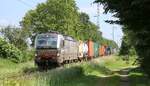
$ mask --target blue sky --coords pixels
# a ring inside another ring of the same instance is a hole
[[[0,26],[12,25],[19,26],[19,20],[20,22],[22,18],[28,10],[33,9],[35,9],[36,5],[39,3],[46,1],[47,0],[2,0],[0,4]],[[90,20],[96,24],[96,17],[93,17],[97,15],[97,5],[95,4],[90,4],[95,0],[76,0],[77,6],[79,7],[79,11],[85,12],[85,13],[89,14],[90,18]],[[113,25],[108,24],[104,22],[104,20],[111,19],[116,19],[111,17],[111,14],[106,14],[108,15],[101,13],[103,12],[102,5],[100,8],[100,28],[102,29],[99,29],[103,32],[103,36],[106,38],[110,39],[114,38],[112,36],[112,31]],[[115,30],[114,29],[115,35],[114,33],[115,37],[114,37],[116,42],[119,44],[121,43],[121,39],[123,34],[122,35],[121,26],[115,25],[114,24]]]

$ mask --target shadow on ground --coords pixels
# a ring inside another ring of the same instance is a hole
[[[140,68],[125,68],[127,69],[123,69],[119,71],[111,71],[115,74],[109,76],[101,77],[88,75],[86,76],[87,75],[82,75],[79,79],[72,82],[68,85],[63,85],[66,86],[71,86],[69,85],[76,86],[150,86],[150,80],[143,72]]]

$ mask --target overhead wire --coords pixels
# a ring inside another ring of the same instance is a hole
[[[30,4],[29,4],[22,0],[15,0],[21,3],[30,8],[34,7]],[[23,31],[19,32],[19,36],[21,36],[22,32]],[[33,2],[32,1],[32,3],[33,3]],[[35,3],[34,2],[34,4],[35,4]]]
[[[22,0],[15,0],[23,4],[28,7],[32,7],[33,6],[29,4]]]

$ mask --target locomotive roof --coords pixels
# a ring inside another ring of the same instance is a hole
[[[77,41],[72,37],[67,35],[60,34],[59,32],[52,31],[50,32],[37,34],[40,35],[49,35],[50,34],[61,35],[67,40],[73,41]]]
[[[45,35],[46,34],[47,35],[52,34],[61,35],[63,34],[58,33],[49,32],[45,33],[41,33],[37,35]]]

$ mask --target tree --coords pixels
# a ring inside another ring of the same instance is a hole
[[[99,29],[95,24],[90,21],[89,17],[86,13],[78,12],[78,8],[77,8],[74,0],[48,0],[44,3],[42,3],[37,6],[35,10],[31,10],[27,12],[25,16],[21,22],[21,25],[23,29],[30,33],[28,34],[34,41],[35,35],[32,34],[44,33],[49,31],[49,30],[61,32],[63,34],[71,36],[76,39],[79,40],[87,41],[87,40],[91,39],[95,42],[101,43],[102,38],[104,40],[101,35]],[[109,42],[110,44],[113,42]]]
[[[149,13],[150,9],[150,0],[96,0],[97,4],[99,2],[104,5],[105,13],[112,12],[110,13],[114,13],[114,17],[116,17],[120,19],[116,21],[107,21],[110,23],[115,23],[123,25],[129,27],[127,28],[123,28],[126,29],[133,34],[132,35],[130,39],[131,40],[133,41],[132,44],[135,48],[139,58],[139,62],[141,66],[142,69],[149,75],[150,75],[150,67],[149,63],[150,57],[149,59],[150,53],[150,29],[149,31],[150,25],[150,17]]]
[[[0,32],[3,34],[5,39],[8,40],[9,43],[15,45],[15,47],[16,47],[22,50],[26,50],[27,49],[27,45],[26,38],[27,40],[26,34],[21,28],[11,27],[13,26],[8,26],[4,28],[2,28]]]
[[[80,24],[80,28],[78,32],[80,32],[77,34],[80,34],[79,37],[80,35],[79,39],[84,40],[92,39],[93,41],[97,42],[101,40],[101,36],[98,29],[99,29],[95,24],[91,22],[89,17],[88,14],[82,12],[78,14],[81,16],[79,16],[80,18],[80,22],[79,20]]]
[[[124,34],[121,46],[120,50],[119,55],[130,55],[131,56],[136,55],[135,48],[132,44],[134,43],[133,39],[134,40],[133,36],[134,37],[132,33],[132,32],[127,29],[129,27],[125,26],[124,25],[123,30]]]
[[[47,0],[46,3],[43,3],[39,4],[35,10],[31,10],[26,14],[21,23],[21,24],[24,29],[28,29],[32,34],[34,33],[49,32],[47,31],[52,30],[60,32],[63,34],[70,35],[75,37],[76,36],[76,32],[75,34],[74,30],[78,29],[78,21],[79,21],[77,9],[76,5],[74,0]]]
[[[78,40],[87,40],[90,38],[94,40],[95,41],[100,40],[100,36],[98,32],[98,27],[94,24],[91,21],[90,23],[89,17],[86,13],[82,13],[78,12],[78,8],[77,8],[74,0],[47,0],[47,2],[39,4],[35,10],[31,10],[27,12],[25,16],[21,22],[21,26],[27,31],[30,32],[29,36],[33,35],[31,34],[36,34],[46,32],[50,31],[49,30],[61,32],[63,34],[71,36],[77,39]],[[34,40],[34,37],[33,38]]]

